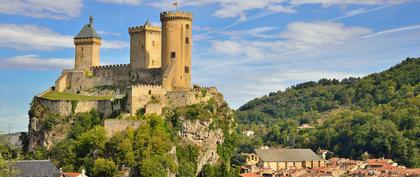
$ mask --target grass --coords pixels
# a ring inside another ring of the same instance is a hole
[[[82,101],[101,100],[109,100],[113,98],[113,96],[89,96],[76,94],[72,93],[60,92],[54,91],[50,91],[43,95],[42,98],[52,100],[59,100],[78,101]]]

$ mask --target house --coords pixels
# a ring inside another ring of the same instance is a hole
[[[85,170],[83,168],[82,173],[72,172],[64,172],[62,176],[63,177],[89,177],[85,174]]]
[[[51,161],[47,160],[24,160],[22,161],[12,161],[8,162],[9,165],[19,171],[18,175],[15,177],[22,177],[20,176],[27,177],[61,177],[62,173],[61,172]]]
[[[240,174],[240,177],[262,177],[262,176],[255,173],[244,173]]]
[[[248,165],[255,165],[259,162],[259,158],[256,154],[252,153],[241,153],[242,156],[245,157],[245,164]]]
[[[279,171],[285,169],[300,169],[304,168],[309,169],[325,166],[324,160],[317,156],[312,150],[308,149],[256,149],[256,154],[260,160],[260,166],[263,168],[270,168],[275,171]]]
[[[328,155],[328,154],[332,154],[332,152],[328,150],[326,150],[320,149],[320,151],[319,149],[317,153],[321,158],[322,156],[322,159],[326,160]]]

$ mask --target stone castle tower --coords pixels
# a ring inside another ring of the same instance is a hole
[[[95,96],[102,96],[111,99],[102,101],[102,97],[90,107],[85,105],[83,109],[93,107],[106,115],[110,115],[114,111],[120,111],[135,114],[139,111],[145,111],[145,113],[161,113],[163,107],[176,107],[194,104],[210,99],[210,97],[202,94],[200,89],[215,90],[215,88],[201,88],[197,87],[193,88],[191,83],[192,57],[192,28],[193,14],[189,12],[174,11],[160,12],[161,26],[154,26],[148,21],[142,25],[128,28],[128,32],[130,36],[130,64],[122,64],[100,65],[100,52],[101,38],[96,32],[93,26],[93,18],[90,17],[89,24],[85,25],[74,39],[75,47],[75,64],[74,69],[65,69],[61,74],[50,91],[64,92],[74,94],[78,94],[99,99]]]
[[[132,69],[139,68],[143,68],[147,69],[152,68],[161,68],[161,28],[158,26],[152,26],[148,20],[143,26],[129,27],[130,41],[130,64]]]
[[[192,13],[175,11],[176,12],[162,12],[160,15],[160,19],[162,23],[162,51],[161,55],[162,59],[162,64],[163,76],[162,85],[165,89],[170,90],[185,90],[191,88],[191,66],[192,26],[192,22],[193,18]]]
[[[93,27],[93,18],[91,15],[89,19],[89,24],[85,25],[76,37],[74,37],[75,51],[75,65],[74,69],[76,70],[89,69],[94,66],[99,66],[100,64],[100,51],[101,39],[99,35],[98,35]]]

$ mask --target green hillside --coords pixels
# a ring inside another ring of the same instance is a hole
[[[367,152],[373,157],[380,157],[391,158],[404,165],[412,167],[420,166],[420,78],[420,58],[408,58],[401,63],[383,72],[372,74],[362,78],[348,78],[341,81],[335,80],[322,79],[317,82],[308,82],[296,85],[282,91],[275,92],[263,97],[254,99],[238,109],[238,119],[240,131],[253,129],[257,134],[254,138],[243,138],[241,151],[249,151],[253,148],[261,145],[299,147],[308,147],[315,150],[319,148],[332,150],[337,155],[342,157],[361,158],[363,153]],[[316,128],[310,129],[297,129],[302,124],[310,124]]]

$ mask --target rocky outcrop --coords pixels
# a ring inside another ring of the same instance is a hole
[[[213,121],[205,121],[193,120],[195,121],[187,120],[182,120],[182,128],[180,132],[179,131],[179,136],[183,138],[183,142],[188,143],[194,144],[195,146],[199,147],[200,151],[199,156],[197,160],[197,172],[200,172],[202,170],[203,166],[207,164],[214,165],[218,162],[219,157],[217,153],[217,146],[222,143],[223,143],[224,139],[224,135],[222,129],[217,129],[211,130],[210,125]]]
[[[34,99],[32,103],[31,108],[29,112],[29,124],[27,137],[25,138],[26,140],[23,145],[25,152],[31,152],[40,147],[44,147],[48,149],[52,147],[53,144],[60,141],[64,139],[69,130],[70,124],[60,121],[61,117],[59,114],[53,113],[46,107],[40,99]],[[53,123],[58,120],[60,123],[50,127],[47,125],[47,121],[52,121],[49,123]],[[54,120],[50,117],[53,116]]]

